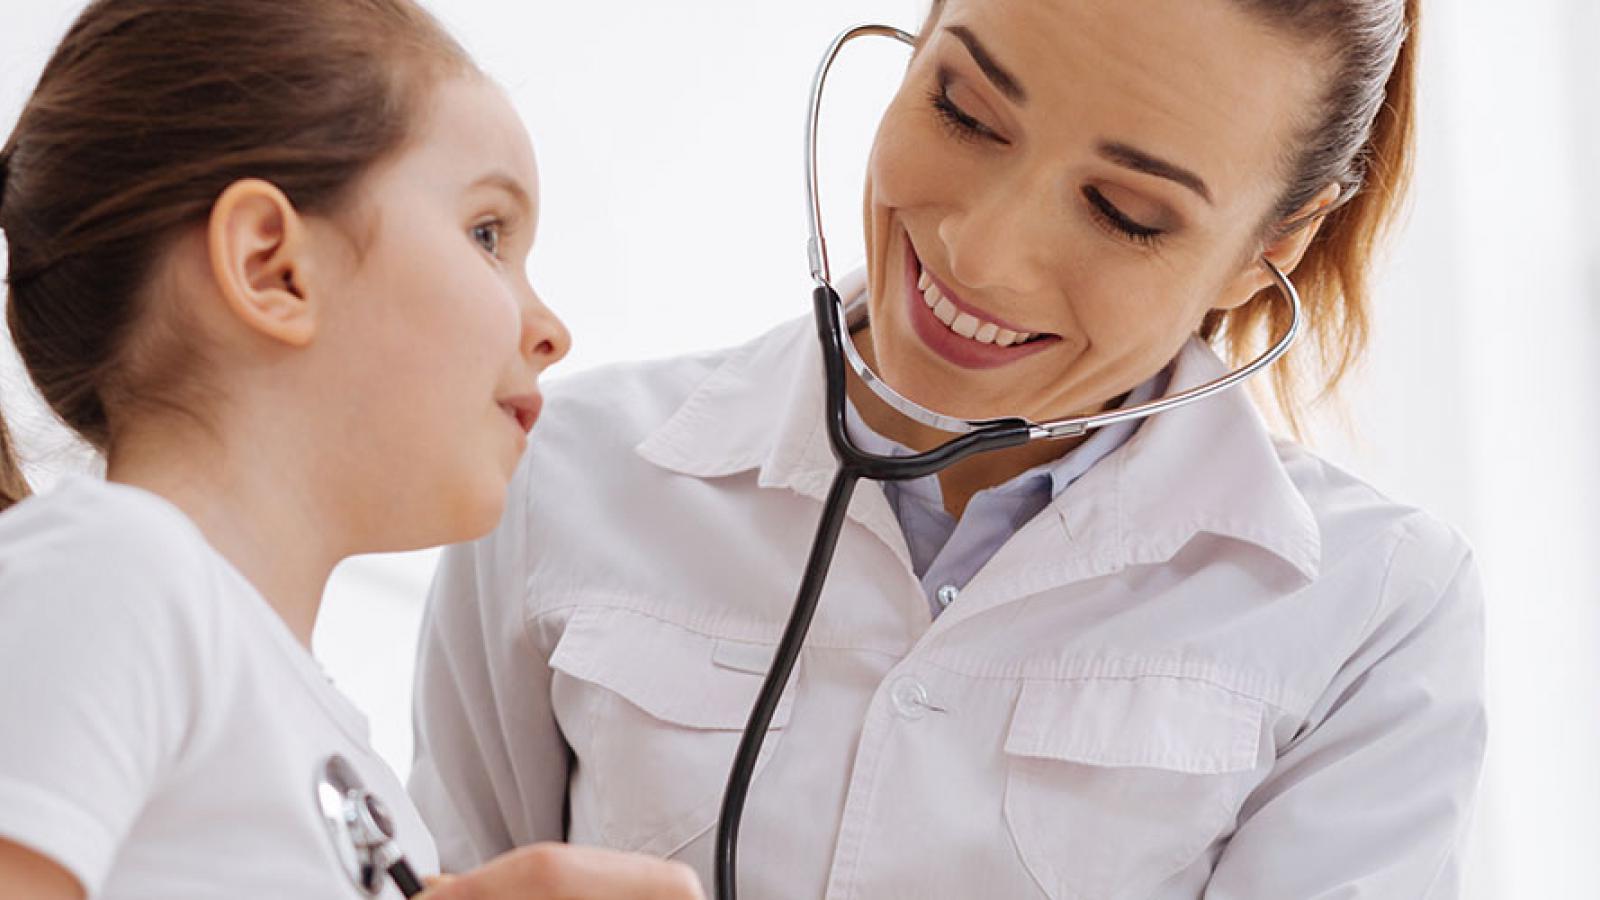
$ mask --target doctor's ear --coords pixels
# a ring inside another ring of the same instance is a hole
[[[1256,255],[1254,255],[1234,286],[1225,296],[1229,299],[1217,309],[1232,309],[1241,306],[1262,291],[1273,286],[1272,278],[1259,263],[1263,257],[1286,275],[1292,276],[1325,222],[1328,215],[1341,205],[1341,197],[1346,196],[1340,185],[1331,182],[1299,210],[1288,217]]]
[[[229,310],[250,329],[273,340],[297,347],[308,345],[316,333],[318,310],[307,289],[309,258],[308,227],[287,196],[276,186],[260,179],[244,179],[231,184],[214,204],[207,227],[207,248],[211,271],[217,287]]]

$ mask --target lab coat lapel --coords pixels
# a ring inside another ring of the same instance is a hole
[[[1320,573],[1321,533],[1314,512],[1284,466],[1273,438],[1246,390],[1242,388],[1151,419],[1126,447],[1120,465],[1107,474],[1107,489],[1113,496],[1122,554],[1129,565],[1167,562],[1199,533],[1211,534],[1257,547],[1280,560],[1301,583],[1309,583]],[[1176,391],[1189,389],[1227,374],[1229,368],[1206,343],[1194,339],[1180,355],[1174,379]],[[1069,503],[1057,505],[1071,534],[1092,526]]]
[[[1284,566],[1285,576],[1302,585],[1318,575],[1321,553],[1320,531],[1311,508],[1286,471],[1264,422],[1245,391],[1237,388],[1196,404],[1150,418],[1128,443],[1094,467],[1007,542],[963,591],[961,601],[941,615],[934,628],[941,632],[997,606],[1067,585],[1117,573],[1128,566],[1167,563],[1200,533],[1214,534],[1259,548]],[[1225,375],[1227,367],[1207,345],[1196,338],[1180,353],[1168,393],[1176,393]]]
[[[1285,563],[1291,576],[1307,583],[1316,577],[1321,555],[1320,533],[1312,511],[1284,468],[1268,431],[1245,390],[1235,389],[1191,406],[1153,417],[1120,449],[1094,467],[1000,549],[963,593],[963,602],[940,616],[940,629],[989,606],[1140,565],[1168,562],[1199,533],[1210,533],[1255,546]],[[637,451],[648,461],[685,474],[711,479],[757,468],[760,487],[789,490],[822,503],[837,471],[825,428],[825,387],[809,317],[785,325],[733,353]],[[848,516],[878,537],[910,571],[905,537],[879,485],[859,485]],[[1179,354],[1168,393],[1200,385],[1227,373],[1228,366],[1203,342],[1195,338]]]
[[[825,388],[821,362],[811,317],[789,323],[737,351],[686,400],[670,419],[638,446],[637,452],[647,460],[674,471],[704,478],[716,478],[756,469],[759,487],[788,490],[823,503],[838,469],[826,431]],[[847,515],[882,541],[909,571],[911,562],[904,535],[880,486],[874,483],[858,484]]]

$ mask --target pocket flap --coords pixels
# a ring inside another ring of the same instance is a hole
[[[763,653],[770,662],[773,646],[739,643],[735,651],[728,650],[729,643],[650,616],[626,610],[587,608],[573,614],[548,662],[551,667],[571,677],[606,688],[658,719],[691,728],[742,731],[765,676],[753,663]],[[793,680],[776,710],[770,728],[779,729],[787,723],[793,702]]]
[[[1108,767],[1153,768],[1196,774],[1214,774],[1246,770],[1255,766],[1263,712],[1261,703],[1204,681],[1160,676],[1128,678],[1101,678],[1065,681],[1027,681],[1021,690],[1005,745],[1006,754]]]

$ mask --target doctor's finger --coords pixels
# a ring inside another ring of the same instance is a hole
[[[704,895],[696,873],[683,864],[605,849],[558,844],[542,844],[513,850],[468,873],[440,880],[420,897],[426,900],[613,900],[703,900]]]

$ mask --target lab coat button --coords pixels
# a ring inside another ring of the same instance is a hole
[[[928,712],[929,698],[926,690],[921,683],[911,677],[904,677],[897,680],[891,688],[890,697],[893,706],[899,716],[909,720],[921,719]]]
[[[959,595],[959,589],[952,585],[945,585],[938,589],[935,596],[941,608],[947,608],[956,600]]]

